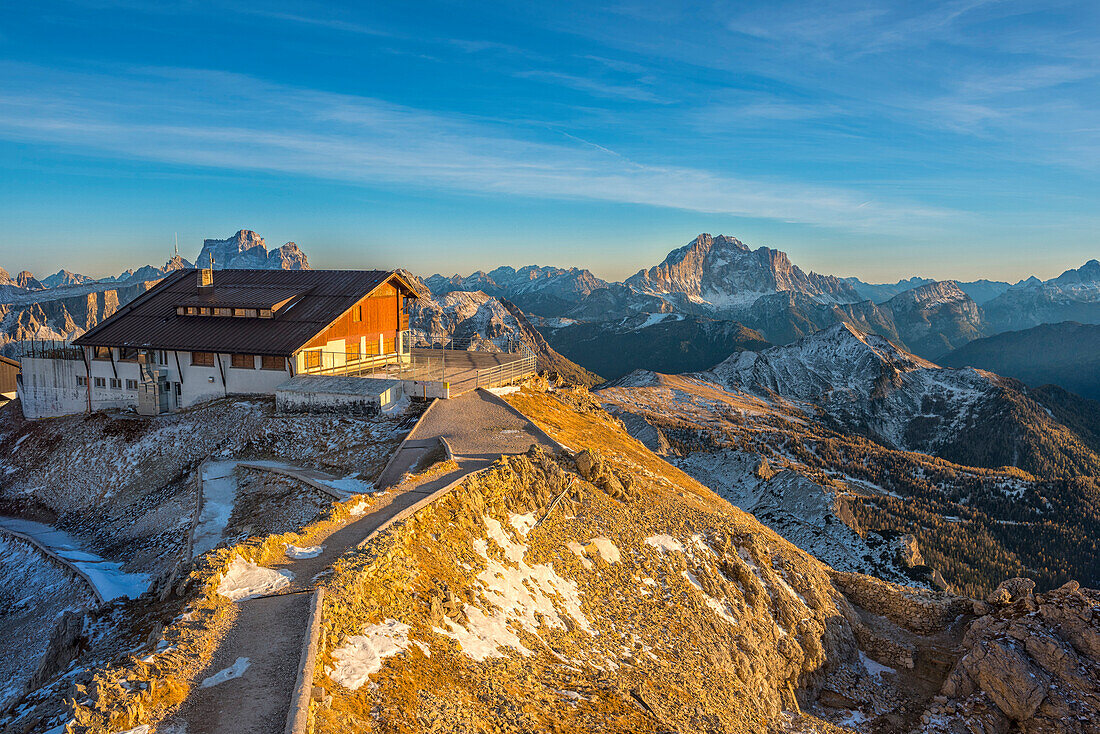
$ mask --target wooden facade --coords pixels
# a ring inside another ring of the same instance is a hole
[[[324,330],[315,335],[303,349],[308,350],[322,348],[334,341],[340,340],[357,345],[364,336],[368,345],[377,344],[381,336],[387,347],[386,352],[392,352],[397,332],[408,329],[407,296],[403,288],[399,287],[392,280],[381,285],[373,292],[359,301]]]
[[[7,394],[14,394],[17,390],[17,377],[20,371],[20,363],[15,360],[0,356],[0,395]]]

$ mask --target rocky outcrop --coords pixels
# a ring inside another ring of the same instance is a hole
[[[942,631],[947,628],[961,615],[968,613],[973,605],[970,599],[943,592],[930,592],[926,590],[892,584],[862,574],[848,573],[834,570],[831,575],[833,582],[852,602],[873,613],[884,617],[896,624],[914,633],[926,635]]]
[[[1100,594],[1072,582],[1043,594],[1033,594],[1034,584],[1025,579],[1012,579],[1002,584],[989,598],[996,605],[969,625],[962,642],[962,653],[924,717],[925,731],[962,733],[967,732],[1093,732],[1100,713]]]

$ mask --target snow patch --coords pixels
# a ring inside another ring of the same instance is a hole
[[[239,601],[275,592],[289,586],[295,574],[285,569],[276,570],[263,567],[237,556],[231,562],[217,589],[218,593],[234,601]]]
[[[228,523],[233,511],[237,488],[235,473],[238,461],[232,460],[208,462],[202,470],[202,508],[193,533],[193,548],[192,555],[196,557],[216,547],[221,540],[223,531]]]
[[[107,601],[123,597],[135,599],[148,589],[150,578],[147,574],[122,572],[122,563],[112,562],[82,548],[76,540],[63,531],[44,524],[19,518],[0,517],[0,527],[28,536],[49,549],[85,573],[102,598]]]
[[[721,600],[708,595],[699,581],[697,576],[689,570],[684,570],[682,574],[691,586],[702,596],[707,607],[711,609],[715,614],[728,623],[732,625],[737,625],[737,620],[733,614],[733,610],[727,601]]]
[[[877,662],[870,658],[860,649],[859,654],[860,660],[870,675],[877,678],[881,678],[884,673],[897,674],[897,670],[893,668]]]
[[[521,387],[515,386],[506,386],[504,387],[488,388],[488,391],[497,396],[502,396],[514,393],[519,391]]]
[[[678,551],[683,552],[685,549],[682,543],[668,534],[661,534],[648,537],[645,539],[645,543],[664,552]]]
[[[584,547],[576,541],[569,541],[567,544],[567,548],[581,559],[582,566],[586,569],[591,569],[595,567],[586,555]]]
[[[324,551],[324,545],[318,546],[300,547],[287,543],[285,552],[288,557],[296,559],[307,559],[317,557]]]
[[[370,625],[364,628],[364,634],[348,637],[341,646],[332,651],[332,656],[337,662],[329,673],[329,677],[339,684],[351,690],[358,690],[374,674],[380,670],[384,659],[397,655],[409,647],[410,641],[408,637],[410,626],[392,619],[387,619],[380,624]]]
[[[242,676],[250,665],[250,660],[246,657],[238,657],[232,666],[226,668],[209,677],[205,678],[201,684],[201,688],[209,688],[228,681]]]
[[[607,562],[612,564],[616,563],[621,559],[621,555],[618,549],[610,539],[601,536],[591,539],[590,544],[595,546],[601,557]]]
[[[521,537],[525,537],[537,523],[537,519],[534,513],[522,514],[510,514],[509,518],[509,522]]]
[[[541,624],[551,628],[565,628],[558,606],[582,629],[590,634],[596,634],[581,609],[577,583],[559,576],[550,564],[528,565],[524,560],[527,547],[511,541],[498,521],[486,515],[484,520],[489,536],[502,550],[506,562],[499,561],[489,555],[487,542],[480,539],[474,543],[474,550],[486,560],[486,569],[477,575],[480,589],[488,603],[488,611],[466,603],[467,626],[463,627],[450,618],[443,619],[447,629],[436,627],[435,631],[456,640],[466,654],[476,660],[502,656],[501,648],[509,648],[523,655],[531,653],[513,629],[513,625],[537,636]]]

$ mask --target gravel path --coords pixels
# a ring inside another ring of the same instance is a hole
[[[289,559],[272,567],[292,571],[293,583],[277,596],[239,601],[240,613],[179,711],[156,729],[161,734],[274,734],[284,729],[294,688],[298,661],[307,627],[311,593],[314,583],[314,578],[329,568],[337,559],[399,513],[469,473],[488,465],[502,454],[524,453],[532,443],[551,445],[528,421],[478,390],[450,400],[439,401],[417,425],[404,446],[409,455],[406,469],[438,444],[439,436],[447,439],[456,455],[457,469],[423,482],[402,484],[375,498],[366,514],[318,541],[325,549],[315,558]],[[231,666],[242,656],[250,662],[243,675],[203,689],[200,682]]]

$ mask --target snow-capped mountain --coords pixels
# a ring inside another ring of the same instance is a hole
[[[984,315],[981,308],[963,291],[955,281],[941,281],[928,283],[901,293],[883,304],[892,314],[896,330],[911,351],[934,358],[985,335],[986,327]]]
[[[783,291],[799,292],[823,303],[850,303],[862,300],[853,287],[838,278],[811,273],[807,274],[791,263],[785,253],[765,247],[754,250],[735,238],[720,235],[716,237],[703,233],[685,246],[672,251],[660,265],[639,272],[625,281],[625,285],[638,292],[668,298],[680,303],[716,313],[736,313],[749,307],[762,296]]]
[[[758,352],[738,352],[702,376],[728,388],[771,400],[782,398],[812,416],[821,412],[836,426],[868,435],[890,447],[927,453],[975,465],[1028,467],[1049,459],[1042,455],[1066,450],[1068,463],[1078,449],[1074,439],[1050,438],[1065,433],[1065,428],[1053,421],[1047,412],[1028,396],[1022,384],[972,368],[946,369],[910,353],[879,336],[862,332],[847,324],[839,324],[789,344]]]
[[[1100,323],[1100,261],[1091,259],[1079,268],[1067,270],[1058,277],[1043,282],[1033,277],[1013,286],[984,306],[987,317],[995,332],[1024,329],[1044,323],[1056,323],[1064,321],[1077,321],[1083,323]]]
[[[168,260],[163,267],[158,268],[150,265],[144,266],[135,270],[127,271],[119,276],[116,282],[132,282],[158,280],[173,271],[195,267],[194,265],[177,254]]]
[[[454,275],[449,278],[436,274],[424,280],[434,295],[442,295],[454,291],[480,291],[492,296],[506,298],[527,311],[542,316],[558,316],[571,308],[594,291],[607,287],[608,283],[585,269],[573,268],[567,269],[530,265],[516,269],[506,266],[497,268],[489,272],[477,271],[466,277]]]

